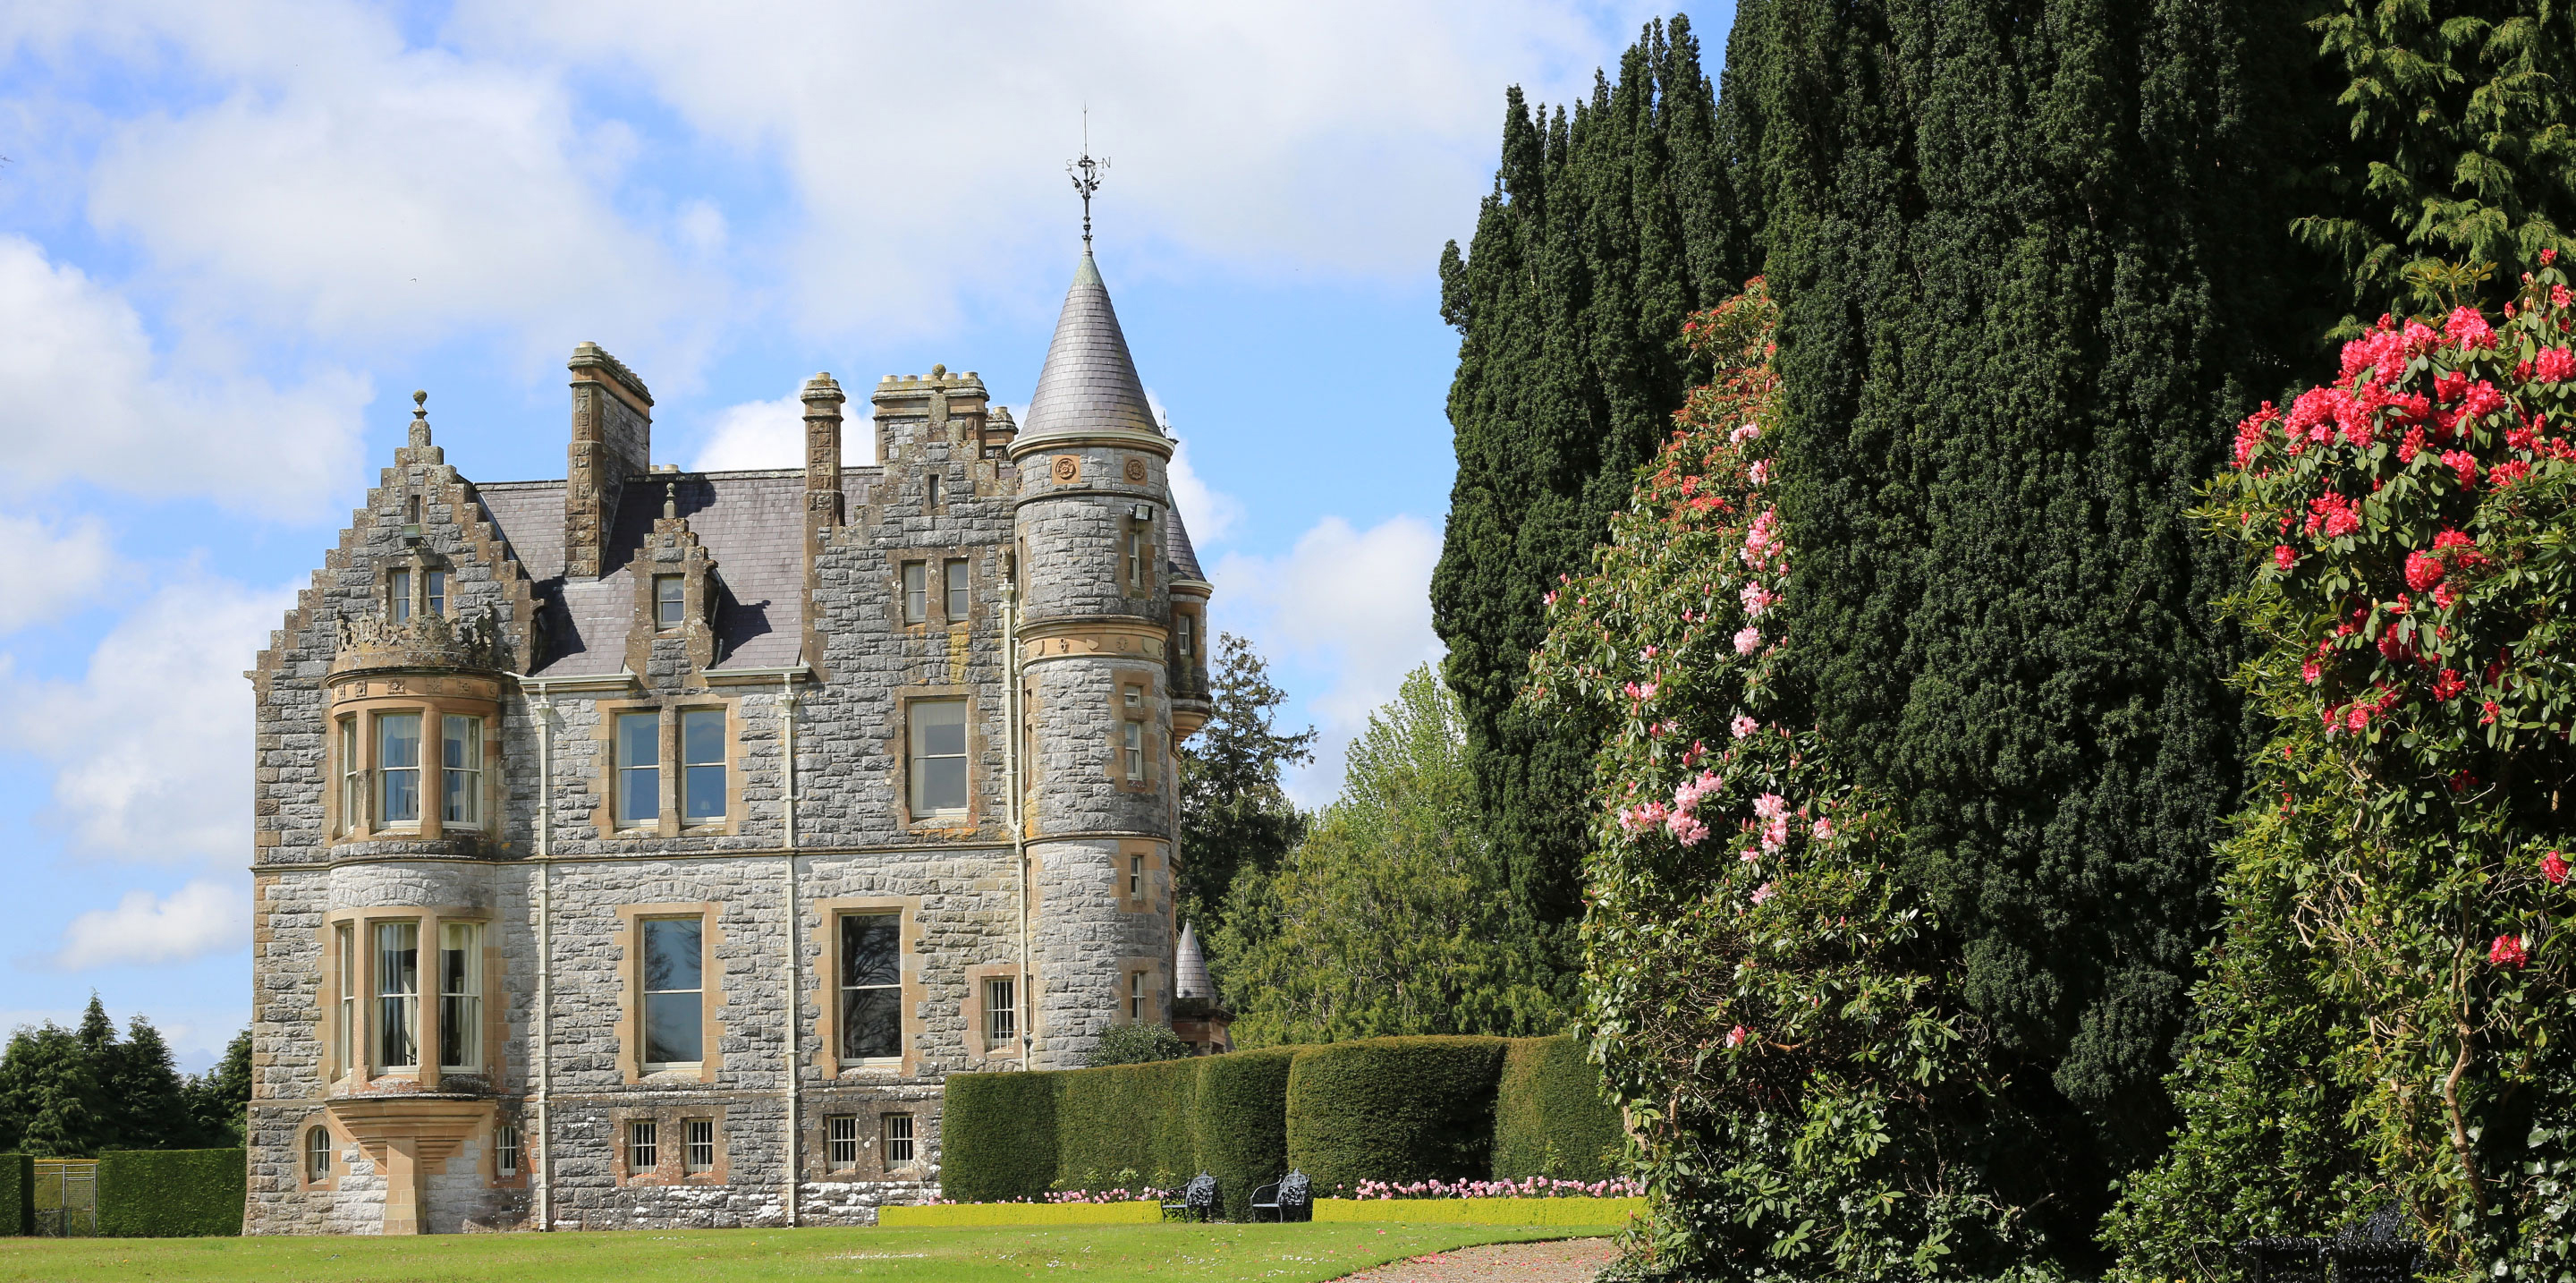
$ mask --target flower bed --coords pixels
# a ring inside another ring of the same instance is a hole
[[[1351,1187],[1334,1186],[1332,1196],[1363,1200],[1431,1199],[1443,1200],[1470,1199],[1617,1198],[1643,1196],[1643,1186],[1633,1179],[1617,1178],[1590,1182],[1534,1177],[1519,1180],[1479,1181],[1475,1180],[1396,1182],[1364,1180]]]
[[[1149,1223],[1161,1220],[1160,1202],[1147,1200],[1103,1202],[1015,1202],[889,1206],[879,1209],[878,1225],[893,1228],[927,1228],[1034,1225],[1092,1225]]]
[[[1572,1196],[1431,1198],[1425,1197],[1323,1198],[1314,1203],[1313,1218],[1316,1222],[1562,1226],[1617,1228],[1645,1214],[1645,1199],[1633,1196]]]

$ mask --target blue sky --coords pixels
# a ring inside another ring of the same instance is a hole
[[[1467,235],[1490,181],[1505,85],[1553,103],[1585,89],[1660,6],[1493,0],[1263,4],[708,5],[560,0],[369,6],[329,0],[15,0],[0,8],[0,531],[0,870],[21,904],[0,954],[0,1026],[73,1017],[94,988],[115,1014],[148,1013],[197,1067],[247,1019],[250,698],[242,674],[402,436],[411,389],[422,387],[448,460],[480,482],[563,475],[568,409],[563,360],[584,339],[620,355],[656,392],[655,459],[695,467],[794,465],[793,390],[818,369],[855,388],[938,364],[979,371],[1006,405],[1025,401],[1080,245],[1064,162],[1090,143],[1113,163],[1096,208],[1100,259],[1146,383],[1185,445],[1179,497],[1217,584],[1216,624],[1255,638],[1329,751],[1292,783],[1310,806],[1335,792],[1341,745],[1410,666],[1438,656],[1424,596],[1453,470],[1443,405],[1456,338],[1436,317],[1439,245]],[[1705,40],[1722,41],[1726,10],[1694,13]]]

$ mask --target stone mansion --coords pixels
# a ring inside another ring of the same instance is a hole
[[[1022,425],[993,405],[976,373],[885,376],[870,393],[879,466],[842,465],[845,391],[826,373],[803,384],[803,469],[693,473],[653,463],[646,384],[596,344],[574,351],[566,478],[477,484],[447,462],[421,407],[383,477],[256,664],[254,1065],[247,1230],[260,1233],[858,1223],[884,1204],[936,1197],[942,1080],[950,1073],[1076,1066],[1110,1025],[1174,1020],[1215,1050],[1224,1028],[1203,1020],[1205,971],[1174,931],[1175,748],[1208,718],[1204,615],[1210,591],[1165,481],[1174,443],[1154,421],[1100,275],[1085,251]]]

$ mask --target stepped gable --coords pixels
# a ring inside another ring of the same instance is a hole
[[[626,489],[610,529],[604,559],[616,569],[595,580],[566,581],[563,574],[562,481],[493,484],[481,488],[486,508],[539,588],[548,625],[546,653],[533,675],[548,678],[616,674],[623,667],[629,629],[635,625],[635,587],[629,566],[661,513],[666,487],[675,485],[678,511],[706,549],[724,589],[716,614],[717,670],[789,666],[799,659],[803,628],[803,551],[800,520],[805,500],[803,473],[783,470],[708,474],[655,474]]]
[[[1019,439],[1023,443],[1058,435],[1141,435],[1159,441],[1165,439],[1155,421],[1107,291],[1091,253],[1085,252],[1065,301],[1039,381],[1029,403]]]

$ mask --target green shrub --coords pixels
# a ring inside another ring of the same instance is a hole
[[[1603,1099],[1599,1072],[1571,1035],[1511,1040],[1506,1050],[1496,1092],[1491,1174],[1498,1180],[1544,1177],[1591,1182],[1617,1175],[1624,1136],[1618,1111]]]
[[[34,1230],[33,1186],[33,1156],[19,1153],[0,1154],[0,1237],[27,1235]]]
[[[1311,1047],[1294,1058],[1288,1084],[1288,1161],[1315,1181],[1321,1194],[1362,1180],[1481,1179],[1489,1173],[1494,1129],[1494,1094],[1507,1040],[1475,1037],[1393,1037]]]
[[[1194,1055],[1193,1048],[1166,1025],[1137,1023],[1112,1027],[1103,1033],[1085,1062],[1088,1067],[1116,1066],[1183,1059]]]
[[[1056,1189],[1132,1188],[1149,1184],[1170,1189],[1187,1180],[1197,1169],[1192,1126],[1199,1070],[1190,1060],[1174,1060],[1041,1074],[1055,1084]]]
[[[235,1149],[158,1151],[111,1151],[101,1154],[97,1170],[96,1202],[98,1234],[103,1237],[162,1237],[235,1236],[241,1233],[246,1197],[247,1151]]]
[[[959,1202],[986,1202],[1043,1197],[1057,1178],[1056,1074],[1023,1072],[957,1073],[946,1079],[941,1125],[943,1194]]]
[[[1284,1175],[1287,1169],[1287,1094],[1293,1060],[1306,1048],[1289,1046],[1233,1053],[1199,1060],[1196,1116],[1193,1128],[1199,1167],[1217,1177],[1227,1219],[1249,1219],[1251,1191]]]

